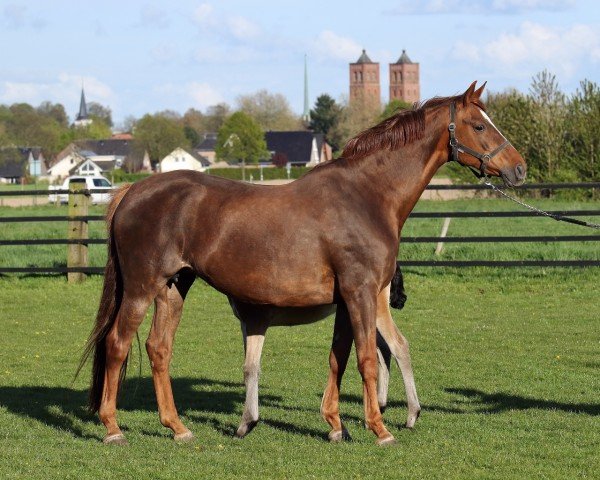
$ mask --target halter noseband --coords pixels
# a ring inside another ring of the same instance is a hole
[[[504,149],[510,145],[510,142],[507,140],[495,149],[489,153],[480,153],[460,143],[457,139],[455,133],[456,129],[455,120],[455,104],[453,101],[450,105],[450,123],[448,127],[450,138],[449,143],[451,150],[451,156],[449,161],[455,161],[464,166],[467,166],[478,178],[487,177],[487,166],[493,157],[494,157]],[[471,166],[462,164],[458,158],[459,153],[465,153],[479,159],[481,163],[478,171]]]

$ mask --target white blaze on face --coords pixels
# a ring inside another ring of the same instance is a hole
[[[505,138],[504,136],[494,124],[490,118],[487,114],[483,109],[480,109],[480,111],[485,120],[487,120],[492,127],[501,135],[504,140],[506,140],[506,136]]]

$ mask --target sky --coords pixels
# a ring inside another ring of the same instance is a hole
[[[555,74],[562,90],[572,94],[584,78],[600,83],[600,3],[596,0],[447,0],[296,1],[280,0],[251,1],[233,0],[206,1],[64,0],[0,0],[0,103],[26,102],[36,106],[45,101],[63,103],[71,120],[77,114],[82,83],[88,100],[110,107],[117,125],[126,118],[169,109],[183,114],[189,107],[201,110],[222,101],[234,106],[237,98],[262,89],[285,96],[294,112],[302,113],[304,102],[304,59],[307,55],[310,106],[324,92],[341,101],[348,96],[349,82],[348,64],[357,60],[363,48],[380,67],[382,102],[388,102],[388,64],[396,61],[405,48],[412,61],[420,63],[422,99],[462,93],[473,80],[488,81],[488,89],[497,92],[512,88],[527,92],[533,76],[545,68]]]

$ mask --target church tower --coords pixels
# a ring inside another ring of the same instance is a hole
[[[396,99],[402,100],[411,104],[420,101],[420,95],[419,63],[412,62],[406,53],[406,50],[402,50],[402,53],[397,62],[389,65],[389,97],[390,101]]]
[[[77,116],[74,122],[74,127],[84,127],[89,125],[92,123],[92,119],[88,116],[87,105],[84,92],[83,85],[82,86],[80,104],[79,111]]]
[[[381,101],[379,63],[372,62],[363,48],[361,55],[356,63],[350,63],[350,103],[361,102],[380,106]]]

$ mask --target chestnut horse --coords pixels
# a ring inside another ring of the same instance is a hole
[[[188,171],[177,171],[153,176],[117,191],[106,213],[109,233],[107,262],[99,311],[82,360],[93,354],[90,405],[107,429],[105,443],[126,443],[116,419],[118,389],[124,376],[130,344],[152,301],[156,305],[147,347],[150,358],[161,423],[173,430],[175,440],[193,436],[177,416],[168,372],[174,335],[187,292],[196,276],[243,305],[300,308],[337,304],[329,377],[320,411],[331,428],[330,438],[341,438],[344,432],[338,409],[340,383],[354,340],[363,387],[365,421],[382,445],[395,441],[383,422],[377,398],[376,312],[388,306],[387,289],[394,271],[402,226],[428,183],[440,167],[451,158],[486,175],[501,176],[507,184],[520,184],[525,178],[525,161],[491,122],[480,99],[484,86],[476,90],[474,82],[463,95],[429,100],[419,107],[393,116],[350,140],[339,159],[322,164],[293,183],[279,186],[258,186]],[[265,324],[248,324],[248,336],[263,336]]]
[[[296,307],[286,308],[242,303],[229,296],[229,301],[235,315],[240,321],[242,331],[245,355],[244,378],[246,389],[246,398],[241,422],[236,432],[236,437],[242,438],[252,430],[259,420],[258,407],[258,385],[262,347],[267,328],[273,326],[290,326],[314,323],[336,312],[336,304],[313,307]],[[393,356],[402,373],[405,386],[408,409],[407,428],[412,428],[419,414],[420,410],[407,342],[395,325],[387,304],[377,310],[377,352],[378,362],[377,391],[378,401],[381,412],[386,408],[391,358]],[[402,273],[398,262],[391,282],[383,294],[389,297],[389,306],[398,309],[403,309],[406,299]],[[334,442],[350,438],[346,428],[329,436],[330,441]],[[248,331],[256,331],[255,325],[260,325],[264,335],[248,335]]]

